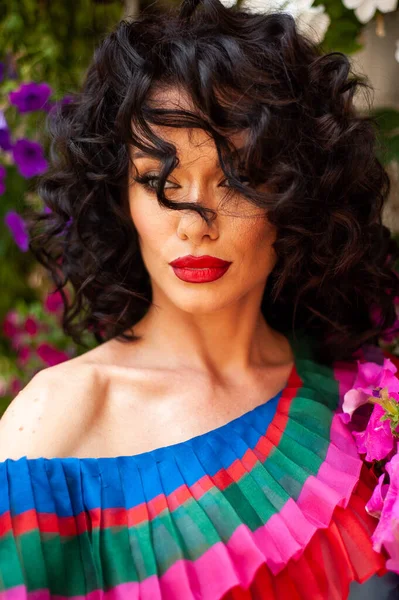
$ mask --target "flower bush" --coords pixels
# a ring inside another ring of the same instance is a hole
[[[73,342],[63,334],[61,323],[62,307],[60,294],[50,289],[50,282],[43,268],[35,262],[29,251],[29,239],[25,221],[26,211],[30,209],[49,211],[35,192],[36,178],[48,169],[48,149],[45,125],[45,119],[57,106],[70,101],[70,93],[78,88],[94,47],[105,33],[123,16],[123,5],[117,0],[99,4],[93,0],[66,0],[62,3],[42,3],[35,0],[20,0],[6,4],[0,18],[0,279],[2,286],[0,297],[0,415],[12,399],[38,370],[57,364],[96,345],[94,337],[87,333],[86,348],[77,348]]]

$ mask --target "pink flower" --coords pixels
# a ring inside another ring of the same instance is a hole
[[[389,485],[383,483],[385,478],[385,472],[378,478],[378,483],[374,490],[372,495],[366,506],[367,512],[372,516],[379,519],[383,510],[384,502]]]
[[[28,316],[25,321],[24,326],[25,331],[31,336],[33,336],[37,333],[39,328],[37,323],[35,319],[31,316]]]
[[[20,329],[19,318],[18,312],[15,310],[9,310],[3,322],[3,332],[6,338],[12,338],[18,333]]]
[[[14,397],[22,390],[24,386],[23,382],[16,377],[13,377],[10,383],[10,392]]]
[[[383,498],[383,504],[380,517],[379,522],[372,536],[373,547],[377,552],[381,552],[381,546],[384,546],[390,556],[386,564],[387,569],[395,572],[399,574],[399,455],[397,452],[386,466],[390,479],[389,485],[382,484],[383,476],[380,477],[378,485],[366,507],[372,513],[379,495]]]
[[[41,343],[37,349],[37,353],[40,358],[46,365],[51,366],[61,363],[69,359],[69,355],[62,351],[61,351],[47,343]]]
[[[352,432],[355,438],[358,450],[360,454],[366,453],[365,460],[370,462],[374,460],[383,460],[393,450],[394,444],[394,439],[391,430],[389,420],[380,420],[386,413],[385,409],[380,404],[375,404],[374,408],[366,428],[363,432]]]
[[[399,380],[395,375],[397,368],[390,359],[384,357],[384,362],[382,366],[372,362],[361,363],[358,359],[358,373],[352,389],[345,394],[342,409],[341,418],[346,424],[350,421],[355,410],[360,406],[368,402],[370,396],[379,397],[375,388],[388,388],[390,396],[399,401]]]
[[[59,311],[63,306],[63,303],[61,293],[58,291],[47,294],[44,305],[46,311],[50,313],[55,313]]]
[[[27,346],[23,346],[19,348],[17,361],[20,366],[23,366],[28,362],[31,352],[30,348]]]
[[[24,337],[25,337],[22,332],[17,332],[11,339],[11,347],[16,350],[20,349],[24,343]]]

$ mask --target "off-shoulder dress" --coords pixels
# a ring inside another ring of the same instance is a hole
[[[99,458],[23,458],[0,462],[0,600],[88,599],[93,600],[322,600],[365,599],[392,600],[399,597],[399,578],[386,570],[386,556],[373,551],[371,536],[378,522],[364,510],[376,480],[358,453],[352,434],[339,416],[343,395],[354,383],[356,365],[340,361],[331,366],[319,364],[306,335],[298,339],[290,338],[295,359],[289,379],[279,394],[228,423],[185,441],[134,455]]]

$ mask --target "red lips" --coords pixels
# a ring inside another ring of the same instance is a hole
[[[170,263],[171,267],[182,268],[190,268],[194,269],[207,268],[225,268],[232,263],[223,260],[216,257],[206,255],[198,256],[186,255],[175,260]]]

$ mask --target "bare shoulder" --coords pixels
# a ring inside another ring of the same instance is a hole
[[[17,395],[7,409],[0,421],[0,460],[11,458],[15,459],[25,456],[31,458],[67,455],[68,449],[76,436],[81,436],[89,426],[96,409],[94,398],[99,398],[92,392],[101,388],[101,372],[96,366],[78,357],[62,363],[39,371]]]

